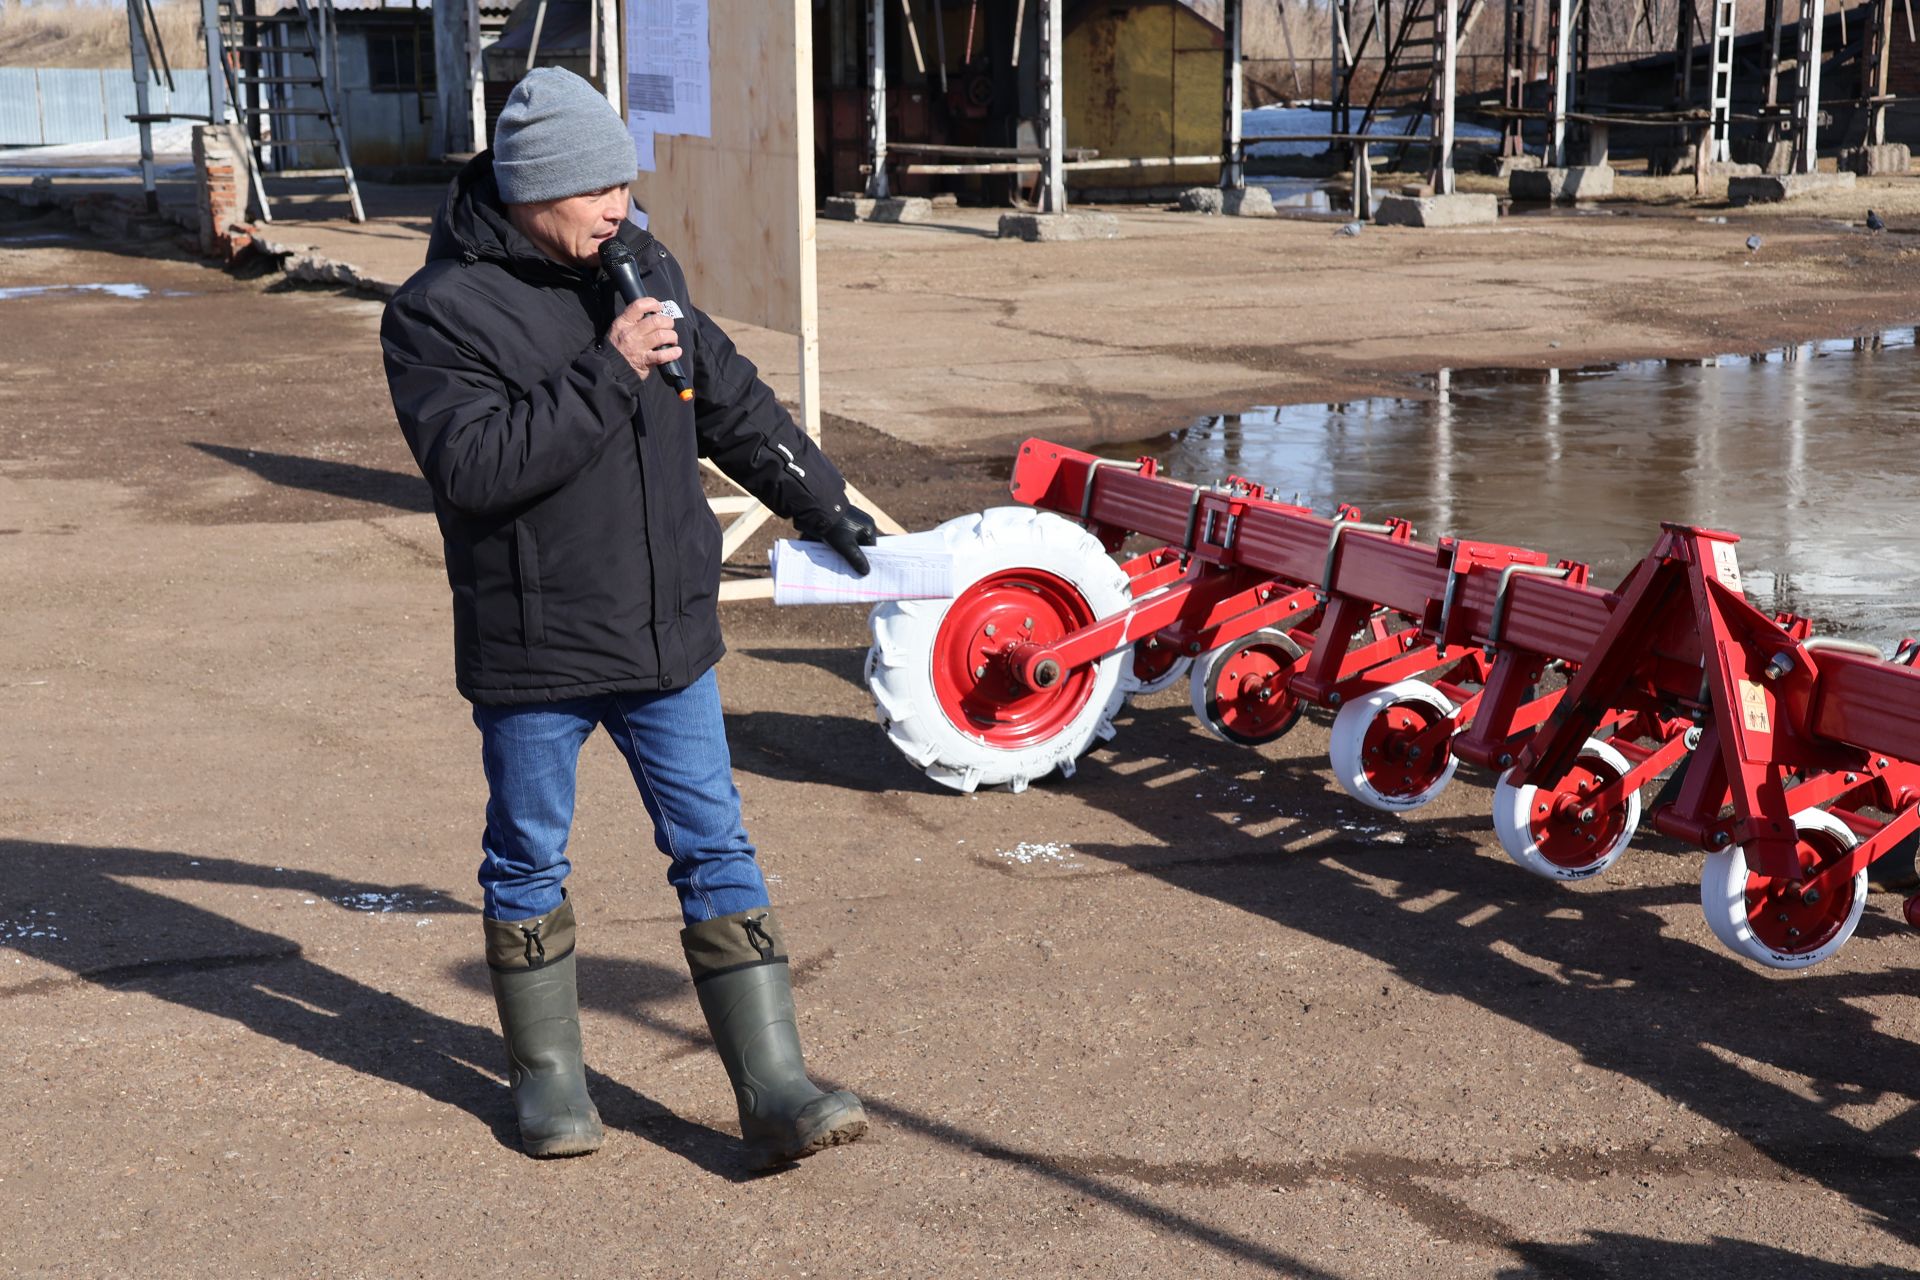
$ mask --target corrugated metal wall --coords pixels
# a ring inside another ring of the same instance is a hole
[[[0,68],[0,146],[47,145],[98,141],[137,134],[138,127],[124,118],[137,110],[135,84],[125,70]],[[177,73],[172,94],[157,79],[152,85],[149,107],[155,114],[175,111],[205,116],[208,106],[206,73],[202,70]]]

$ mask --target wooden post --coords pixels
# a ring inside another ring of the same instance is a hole
[[[654,233],[673,250],[687,272],[692,297],[711,315],[792,335],[798,360],[797,419],[810,436],[820,436],[820,388],[816,253],[811,4],[799,3],[769,11],[762,0],[710,0],[708,70],[710,131],[708,135],[657,135],[653,170],[640,172],[634,188]],[[741,492],[711,503],[723,523],[722,556],[733,556],[772,514]],[[722,584],[721,599],[768,596],[770,579],[732,580]],[[849,499],[873,513],[887,533],[901,529],[849,485]]]
[[[1242,137],[1243,79],[1242,58],[1242,0],[1223,0],[1224,50],[1222,154],[1219,185],[1224,189],[1243,189],[1245,185]]]

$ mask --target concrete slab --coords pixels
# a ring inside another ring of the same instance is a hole
[[[1532,202],[1566,202],[1612,195],[1614,187],[1614,170],[1605,164],[1515,171],[1509,176],[1509,193],[1514,200]]]
[[[1062,242],[1119,238],[1119,221],[1113,214],[1081,211],[1056,214],[1010,213],[1000,215],[997,235],[1002,239],[1017,239],[1028,242]]]
[[[1845,171],[1834,173],[1801,173],[1732,178],[1729,182],[1728,196],[1730,203],[1736,206],[1758,203],[1777,203],[1818,191],[1853,189],[1856,175]]]
[[[1238,189],[1199,186],[1182,190],[1177,201],[1180,211],[1233,216],[1270,216],[1274,211],[1271,193],[1266,188],[1256,186]]]
[[[1382,197],[1374,219],[1379,225],[1433,228],[1491,224],[1498,220],[1498,198],[1491,194],[1458,193],[1425,197],[1394,195]]]

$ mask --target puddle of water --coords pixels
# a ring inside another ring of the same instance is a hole
[[[126,299],[142,299],[149,296],[150,291],[146,286],[135,283],[86,283],[39,286],[21,286],[0,288],[0,301],[65,293],[99,292]]]
[[[1593,565],[1595,581],[1612,586],[1653,547],[1662,520],[1707,526],[1741,534],[1740,559],[1749,596],[1761,608],[1809,615],[1822,632],[1890,646],[1920,627],[1920,566],[1911,550],[1920,531],[1920,472],[1910,443],[1920,426],[1920,357],[1911,328],[1867,338],[1814,343],[1756,355],[1697,361],[1647,361],[1600,369],[1446,373],[1424,380],[1421,393],[1340,403],[1262,407],[1206,419],[1161,439],[1104,450],[1114,458],[1159,457],[1166,475],[1207,484],[1237,474],[1324,513],[1344,500],[1373,518],[1411,518],[1423,540],[1454,535],[1536,548]]]

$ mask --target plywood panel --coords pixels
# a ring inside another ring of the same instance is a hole
[[[811,77],[811,4],[792,0],[771,7],[751,0],[710,0],[712,137],[660,136],[655,142],[656,170],[640,174],[634,193],[648,213],[650,227],[675,253],[687,270],[696,302],[711,314],[795,334],[810,350],[817,341]]]

